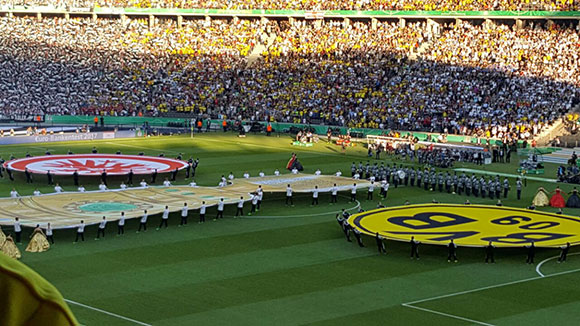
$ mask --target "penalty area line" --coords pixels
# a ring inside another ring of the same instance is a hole
[[[435,314],[460,320],[469,322],[475,324],[489,326],[495,326],[495,325],[463,317],[446,313],[425,308],[415,306],[408,304],[403,303],[402,306],[409,308],[415,309]]]
[[[437,300],[456,296],[466,294],[497,288],[505,286],[528,282],[546,278],[554,277],[574,273],[580,271],[580,269],[575,269],[573,270],[565,271],[548,275],[542,276],[537,276],[525,279],[507,282],[483,287],[464,291],[457,292],[414,301],[401,304],[402,306],[415,309],[420,310],[431,313],[446,316],[452,318],[463,320],[482,325],[494,326],[491,324],[473,320],[467,318],[449,314],[425,308],[415,306],[415,304]]]
[[[123,316],[110,312],[97,308],[90,306],[77,302],[68,299],[64,299],[67,303],[76,305],[105,314],[111,316],[131,322],[135,324],[141,325],[144,326],[153,326],[150,324],[139,321]]]

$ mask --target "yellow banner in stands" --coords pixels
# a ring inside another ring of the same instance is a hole
[[[427,204],[378,209],[353,215],[347,220],[351,226],[358,229],[364,233],[374,236],[377,232],[385,238],[402,241],[409,241],[413,235],[417,241],[430,244],[446,245],[452,238],[458,246],[485,246],[491,241],[496,247],[515,247],[528,245],[533,241],[536,247],[553,247],[564,246],[568,241],[571,245],[580,244],[580,218],[576,217],[516,208],[480,205]]]

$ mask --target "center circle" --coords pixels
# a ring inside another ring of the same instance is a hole
[[[95,203],[90,203],[79,206],[79,210],[90,212],[102,212],[121,211],[132,210],[138,207],[132,204],[115,202],[93,202]]]

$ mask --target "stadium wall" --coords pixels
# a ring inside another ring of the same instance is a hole
[[[141,127],[146,121],[151,127],[168,127],[170,123],[176,126],[180,124],[185,128],[189,128],[190,119],[182,118],[150,117],[132,117],[104,116],[105,125]],[[317,135],[326,135],[328,128],[332,128],[334,130],[338,129],[341,134],[346,134],[349,130],[351,134],[358,133],[364,138],[368,135],[380,135],[391,130],[360,128],[352,128],[336,126],[287,123],[271,122],[274,132],[282,132],[289,130],[293,127],[302,129],[305,128],[311,128]],[[56,125],[63,125],[70,124],[74,125],[87,124],[90,126],[94,124],[94,116],[72,116],[48,115],[45,122]],[[447,142],[476,143],[477,139],[469,136],[453,135],[448,135]],[[436,133],[416,132],[411,132],[403,131],[401,136],[406,136],[411,133],[420,140],[426,140],[429,135],[440,135]],[[211,124],[221,128],[222,120],[211,120]],[[205,130],[208,121],[204,119],[202,128]],[[498,140],[491,140],[491,144],[502,143]],[[259,123],[265,127],[269,123],[260,121]]]

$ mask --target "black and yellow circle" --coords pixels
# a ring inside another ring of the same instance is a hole
[[[351,226],[358,229],[362,232],[373,236],[378,233],[385,238],[402,241],[409,241],[412,237],[421,242],[430,244],[447,245],[452,238],[458,246],[485,246],[491,241],[496,247],[515,247],[527,245],[533,241],[536,247],[555,247],[564,246],[568,241],[571,245],[580,244],[580,218],[576,217],[517,208],[479,205],[433,204],[424,204],[378,209],[353,215],[347,220]]]

